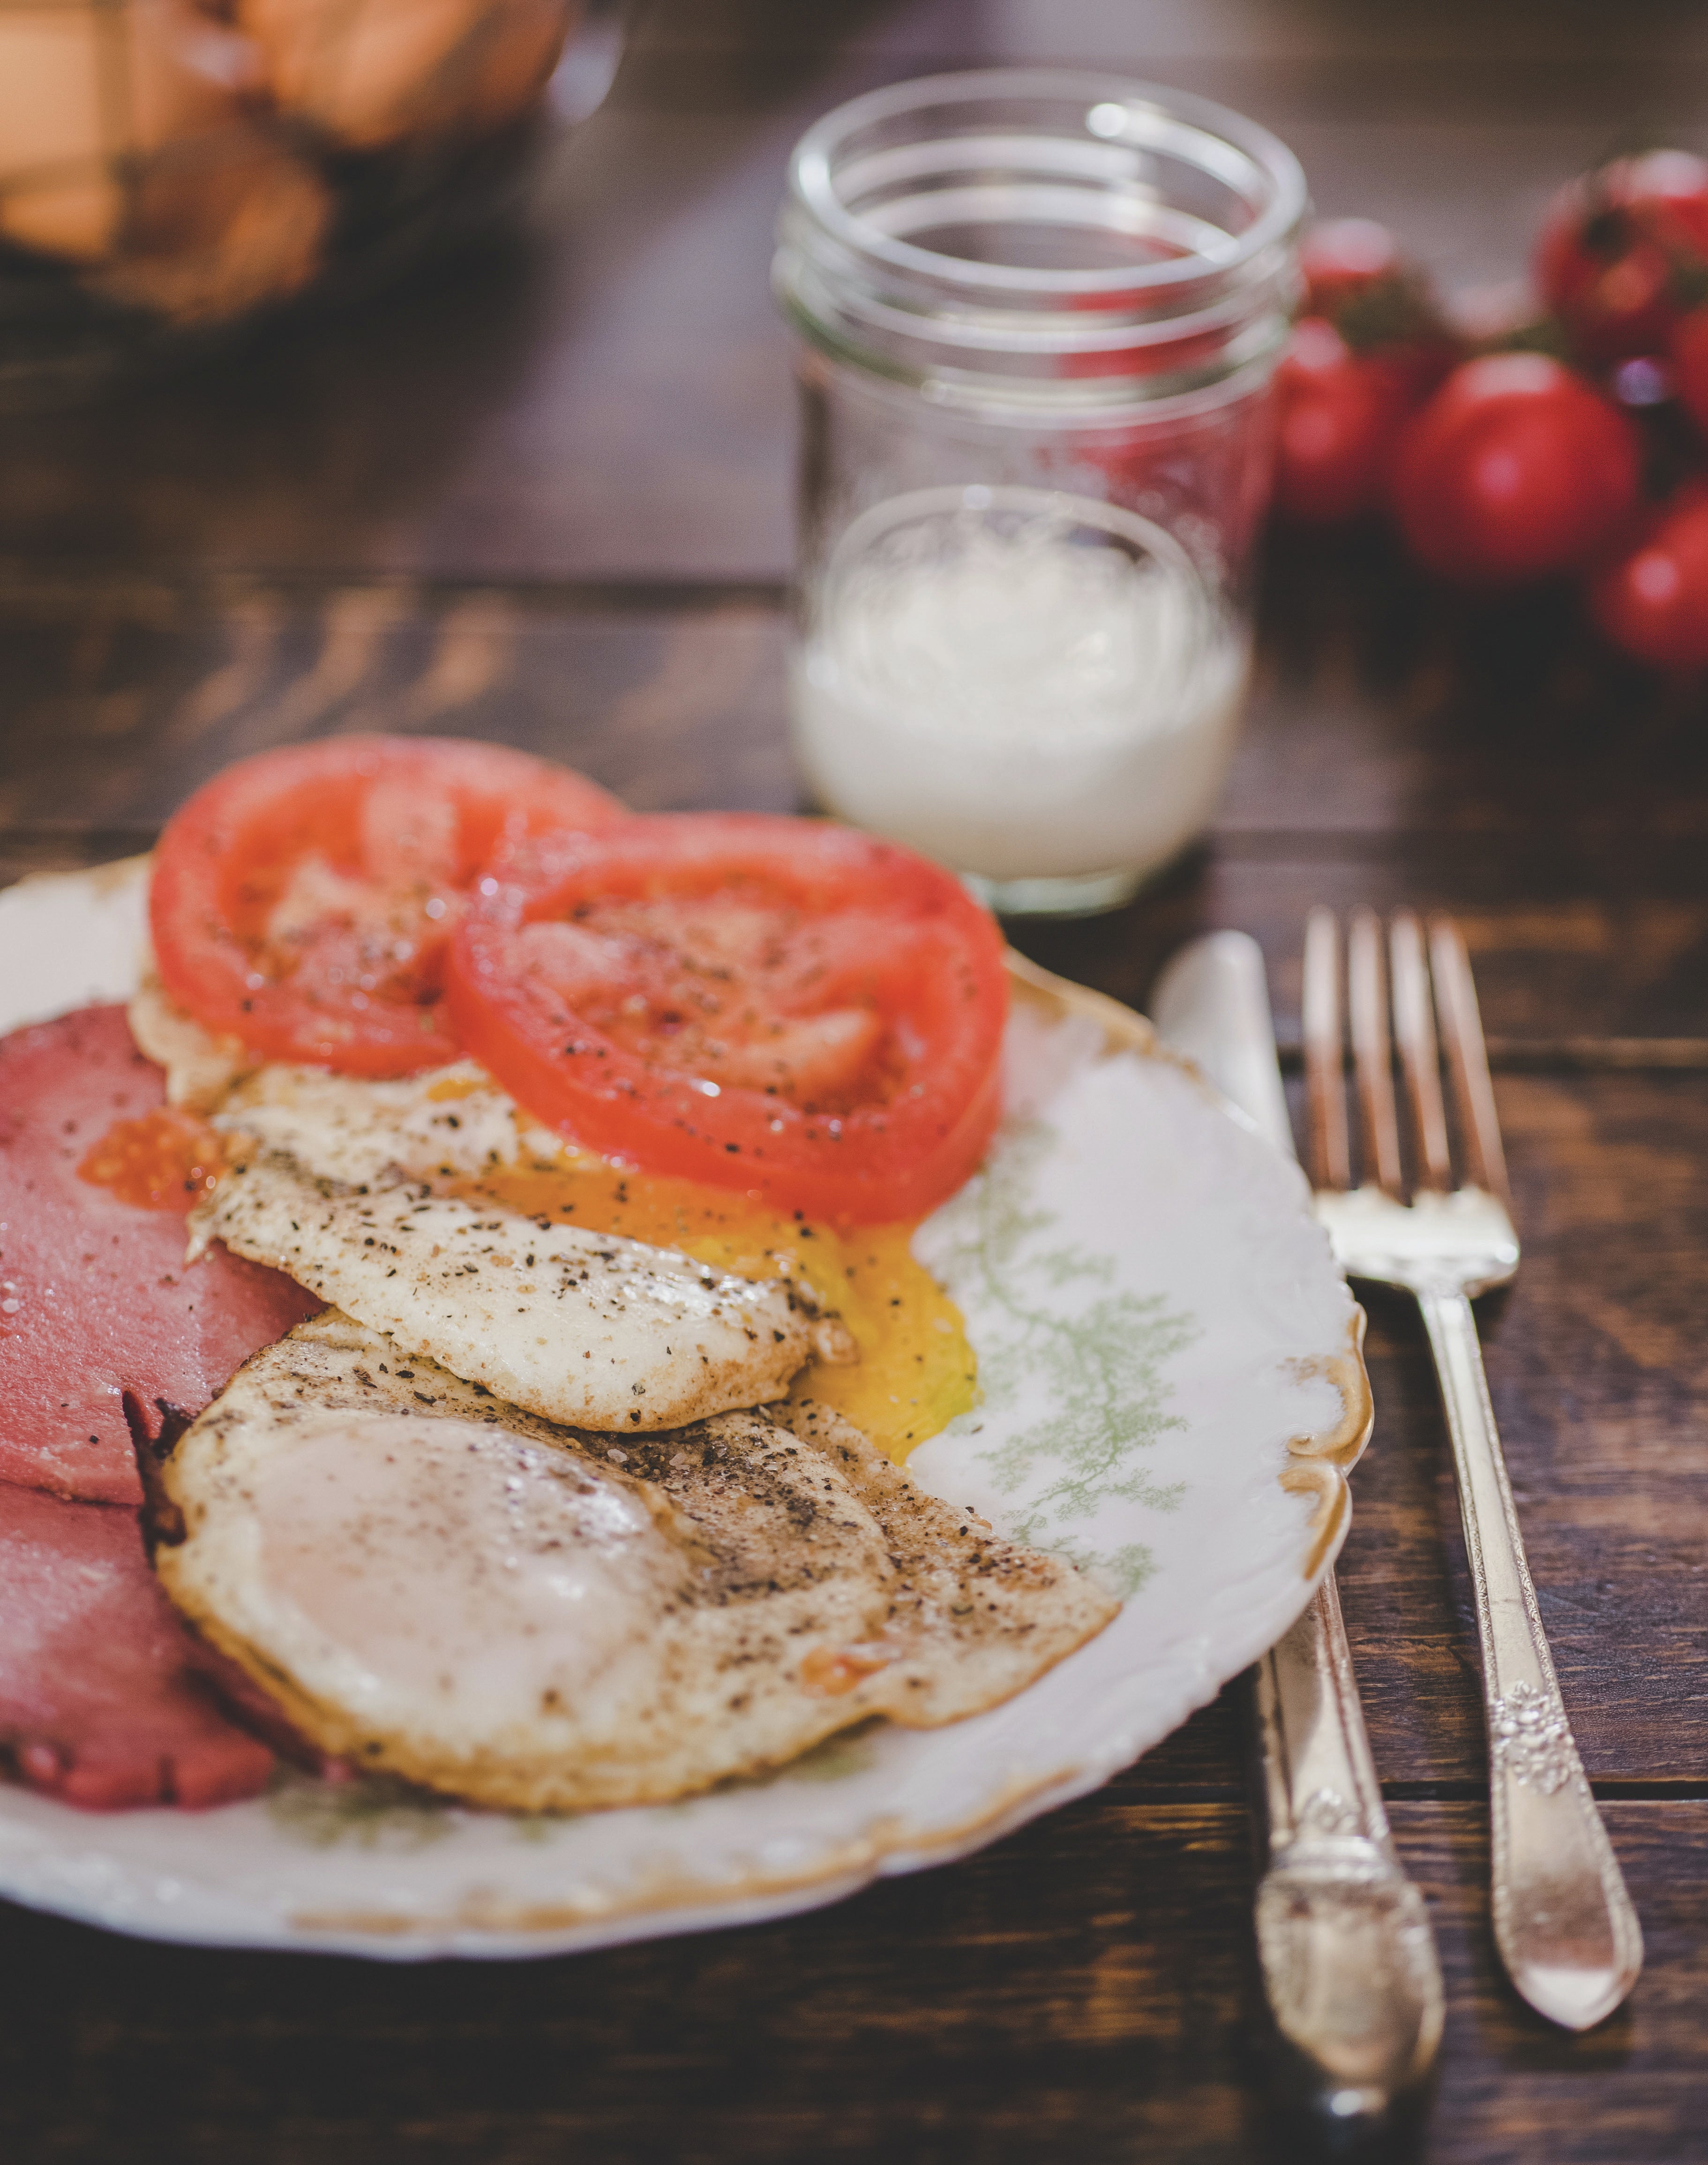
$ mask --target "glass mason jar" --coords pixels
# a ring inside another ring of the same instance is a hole
[[[773,272],[778,302],[798,333],[802,408],[797,629],[791,682],[795,749],[806,781],[828,810],[948,861],[1001,909],[1082,912],[1118,903],[1204,830],[1224,782],[1248,669],[1253,547],[1269,490],[1273,377],[1299,293],[1295,240],[1307,202],[1298,163],[1275,138],[1232,113],[1169,90],[1096,73],[1017,69],[923,78],[854,100],[818,121],[796,148]]]

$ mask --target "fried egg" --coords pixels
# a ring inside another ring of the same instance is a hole
[[[150,1474],[156,1571],[170,1597],[210,1641],[240,1663],[320,1749],[483,1804],[539,1811],[659,1801],[784,1763],[827,1735],[879,1713],[912,1727],[954,1720],[1011,1696],[1103,1626],[1119,1604],[1065,1562],[996,1539],[981,1522],[928,1498],[832,1409],[726,1414],[664,1434],[615,1439],[540,1420],[422,1359],[398,1361],[395,1342],[331,1311],[255,1357]]]
[[[741,1193],[640,1174],[575,1148],[535,1123],[472,1061],[405,1080],[379,1082],[276,1065],[225,1084],[217,1124],[238,1137],[232,1170],[193,1222],[199,1239],[219,1237],[242,1255],[262,1258],[404,1345],[549,1418],[601,1427],[654,1429],[783,1395],[833,1404],[897,1460],[976,1401],[975,1365],[956,1308],[911,1254],[911,1225],[837,1230],[776,1213]],[[189,1095],[204,1049],[145,1008],[143,1025],[168,1064],[168,1088]],[[709,1302],[726,1321],[714,1344],[696,1320]],[[538,1283],[548,1251],[560,1256],[557,1277]],[[563,1274],[591,1276],[559,1295]]]
[[[165,1071],[166,1097],[170,1106],[202,1114],[217,1109],[239,1080],[254,1071],[256,1062],[235,1037],[215,1037],[176,1004],[166,993],[150,956],[145,962],[139,987],[129,1003],[126,1017],[138,1050]]]
[[[317,1295],[391,1337],[405,1352],[431,1356],[459,1376],[546,1418],[606,1430],[656,1430],[780,1396],[813,1351],[836,1351],[838,1325],[819,1319],[791,1283],[724,1276],[680,1254],[434,1192],[430,1184],[355,1185],[314,1173],[285,1151],[244,1147],[190,1216],[192,1240],[220,1239],[232,1252],[283,1271]]]

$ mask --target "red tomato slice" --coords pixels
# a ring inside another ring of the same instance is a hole
[[[1000,1054],[1007,996],[1002,942],[994,921],[949,873],[901,848],[826,823],[753,814],[639,818],[596,837],[551,837],[493,866],[452,947],[447,999],[461,1041],[532,1114],[575,1141],[645,1169],[762,1195],[773,1204],[843,1222],[880,1222],[920,1216],[956,1191],[980,1162],[1000,1114]]]
[[[265,753],[227,769],[190,798],[167,824],[155,856],[150,911],[158,968],[168,993],[208,1030],[236,1038],[264,1059],[322,1065],[371,1077],[407,1075],[457,1056],[441,1001],[445,953],[474,877],[500,845],[543,832],[608,825],[627,816],[618,801],[578,774],[512,750],[475,742],[353,736]]]

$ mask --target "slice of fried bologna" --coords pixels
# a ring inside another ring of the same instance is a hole
[[[255,1358],[164,1460],[156,1572],[196,1627],[273,1695],[295,1727],[323,1751],[484,1804],[539,1810],[660,1801],[786,1762],[826,1735],[879,1712],[920,1726],[955,1718],[1010,1696],[1102,1626],[1118,1606],[1065,1564],[1003,1542],[874,1467],[864,1440],[827,1416],[828,1450],[759,1412],[728,1413],[667,1434],[616,1438],[560,1428],[508,1406],[332,1311]]]
[[[271,1751],[225,1718],[200,1668],[201,1654],[147,1567],[135,1510],[121,1506],[72,1502],[13,1484],[0,1484],[0,1764],[12,1777],[81,1807],[102,1809],[171,1803],[200,1808],[250,1796],[265,1788],[276,1762]]]
[[[78,1167],[116,1123],[153,1114],[165,1104],[161,1072],[135,1050],[122,1007],[102,1005],[15,1031],[0,1041],[0,1478],[85,1499],[137,1504],[141,1496],[123,1402],[129,1393],[153,1424],[161,1402],[197,1413],[250,1352],[279,1336],[317,1305],[291,1280],[215,1247],[187,1267],[185,1219],[178,1210],[138,1208],[80,1177]]]

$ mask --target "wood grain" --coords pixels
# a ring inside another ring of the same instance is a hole
[[[1390,563],[1377,584],[1366,553],[1340,551],[1273,581],[1254,703],[1215,840],[1133,908],[1090,925],[1019,929],[1021,944],[1051,967],[1142,1005],[1156,969],[1180,940],[1219,924],[1245,924],[1266,945],[1283,1043],[1296,1043],[1300,926],[1311,903],[1445,906],[1465,924],[1497,1053],[1618,1040],[1630,1065],[1655,1040],[1657,1064],[1707,1057],[1708,986],[1708,901],[1700,870],[1708,830],[1708,708],[1701,697],[1642,682],[1578,639],[1579,710],[1548,686],[1519,701],[1532,658],[1562,651],[1562,619],[1550,603],[1482,616],[1413,590]],[[190,790],[230,759],[276,742],[365,727],[493,736],[578,764],[643,809],[723,805],[789,810],[799,801],[786,741],[783,612],[762,597],[529,585],[460,587],[401,579],[358,584],[109,575],[97,579],[18,572],[0,594],[0,866],[12,835],[20,869],[56,833],[76,859],[90,827],[146,836]]]
[[[426,597],[402,581],[306,595],[263,582],[210,603],[169,583],[57,587],[0,607],[0,641],[13,691],[0,723],[0,825],[35,832],[94,824],[153,830],[194,787],[233,758],[274,744],[355,730],[394,730],[494,737],[581,766],[641,809],[716,803],[769,809],[792,809],[796,794],[783,745],[778,687],[782,637],[775,608],[726,603],[711,609],[557,608],[523,593],[486,588]]]
[[[807,2155],[939,2164],[1051,2158],[1285,2162],[1312,2154],[1262,2099],[1266,2048],[1248,1923],[1250,1868],[1243,1806],[1149,1801],[1125,1779],[958,1867],[882,1885],[834,1910],[768,1925],[533,1964],[386,1966],[153,1948],[12,1910],[0,1918],[0,2147],[17,2158],[78,2157],[128,2165],[169,2156],[181,2165],[381,2165],[416,2158],[521,2165],[570,2156],[593,2165],[791,2165]],[[1394,1806],[1395,1838],[1432,1908],[1450,2004],[1442,2083],[1416,2157],[1658,2162],[1700,2157],[1708,2080],[1696,2041],[1708,1972],[1699,1902],[1708,1859],[1708,1804],[1614,1804],[1606,1814],[1649,1939],[1650,1969],[1628,2011],[1586,2040],[1567,2040],[1518,2007],[1495,1965],[1483,1896],[1484,1815],[1479,1804],[1426,1801]]]

